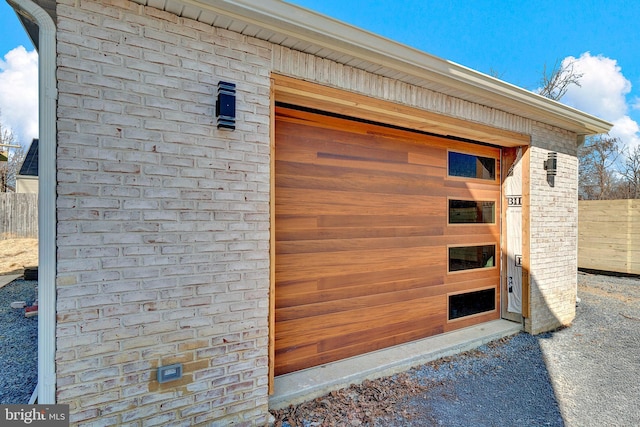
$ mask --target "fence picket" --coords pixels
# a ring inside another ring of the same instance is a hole
[[[38,238],[38,195],[26,193],[0,193],[0,240],[12,238]]]
[[[629,274],[640,274],[640,200],[636,199],[626,200],[579,200],[578,249],[578,268],[596,270]]]

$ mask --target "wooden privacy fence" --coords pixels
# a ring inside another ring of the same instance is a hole
[[[640,274],[640,200],[635,199],[627,200],[611,200],[579,201],[578,266],[580,268],[631,274]]]
[[[18,193],[0,193],[0,240],[12,238],[38,238],[38,194]]]

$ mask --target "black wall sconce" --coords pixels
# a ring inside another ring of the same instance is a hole
[[[218,87],[216,107],[217,127],[218,129],[222,129],[235,130],[236,103],[236,85],[233,83],[219,81]]]
[[[548,155],[547,160],[544,161],[544,168],[547,173],[547,180],[549,184],[553,187],[555,182],[555,177],[557,174],[557,153],[551,151]]]

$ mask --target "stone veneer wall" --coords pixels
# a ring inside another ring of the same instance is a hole
[[[575,296],[575,220],[564,216],[572,213],[576,188],[577,161],[574,150],[563,150],[560,175],[550,193],[538,165],[551,147],[572,147],[571,135],[521,117],[398,82],[349,67],[122,0],[96,2],[88,0],[58,0],[58,148],[57,383],[57,402],[70,405],[72,425],[263,425],[267,418],[268,342],[270,140],[269,135],[270,75],[273,71],[518,132],[533,133],[532,165],[532,318],[528,328],[540,332],[572,317],[567,301]],[[219,79],[238,83],[237,128],[234,132],[217,131],[214,121],[215,96]],[[155,380],[156,367],[180,362],[184,367],[184,379],[163,384]],[[554,227],[538,218],[553,213]],[[557,226],[568,236],[558,242]],[[559,253],[559,259],[548,259],[548,253]]]

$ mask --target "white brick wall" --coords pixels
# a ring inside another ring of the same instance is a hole
[[[348,92],[355,92],[376,98],[387,100],[437,113],[512,131],[530,134],[532,121],[526,118],[504,111],[488,107],[479,103],[474,103],[450,96],[421,87],[377,75],[349,66],[280,46],[274,46],[274,71],[287,75],[342,89]]]
[[[576,135],[538,123],[533,126],[532,143],[530,154],[530,217],[531,230],[530,263],[531,267],[530,282],[531,293],[530,298],[531,318],[526,320],[525,326],[528,331],[535,334],[570,324],[575,316],[575,304],[577,285],[577,230],[578,222],[577,177],[578,169]],[[558,152],[558,172],[553,188],[549,185],[543,165],[549,152]]]
[[[58,3],[58,80],[61,97],[58,107],[58,299],[57,348],[58,402],[70,404],[73,425],[194,425],[214,421],[219,425],[262,425],[267,414],[267,329],[269,274],[269,75],[271,55],[268,44],[123,1],[97,2],[68,0]],[[235,132],[217,131],[214,122],[216,84],[222,78],[238,83],[238,126]],[[156,367],[178,362],[184,364],[184,379],[160,385],[155,379]]]

